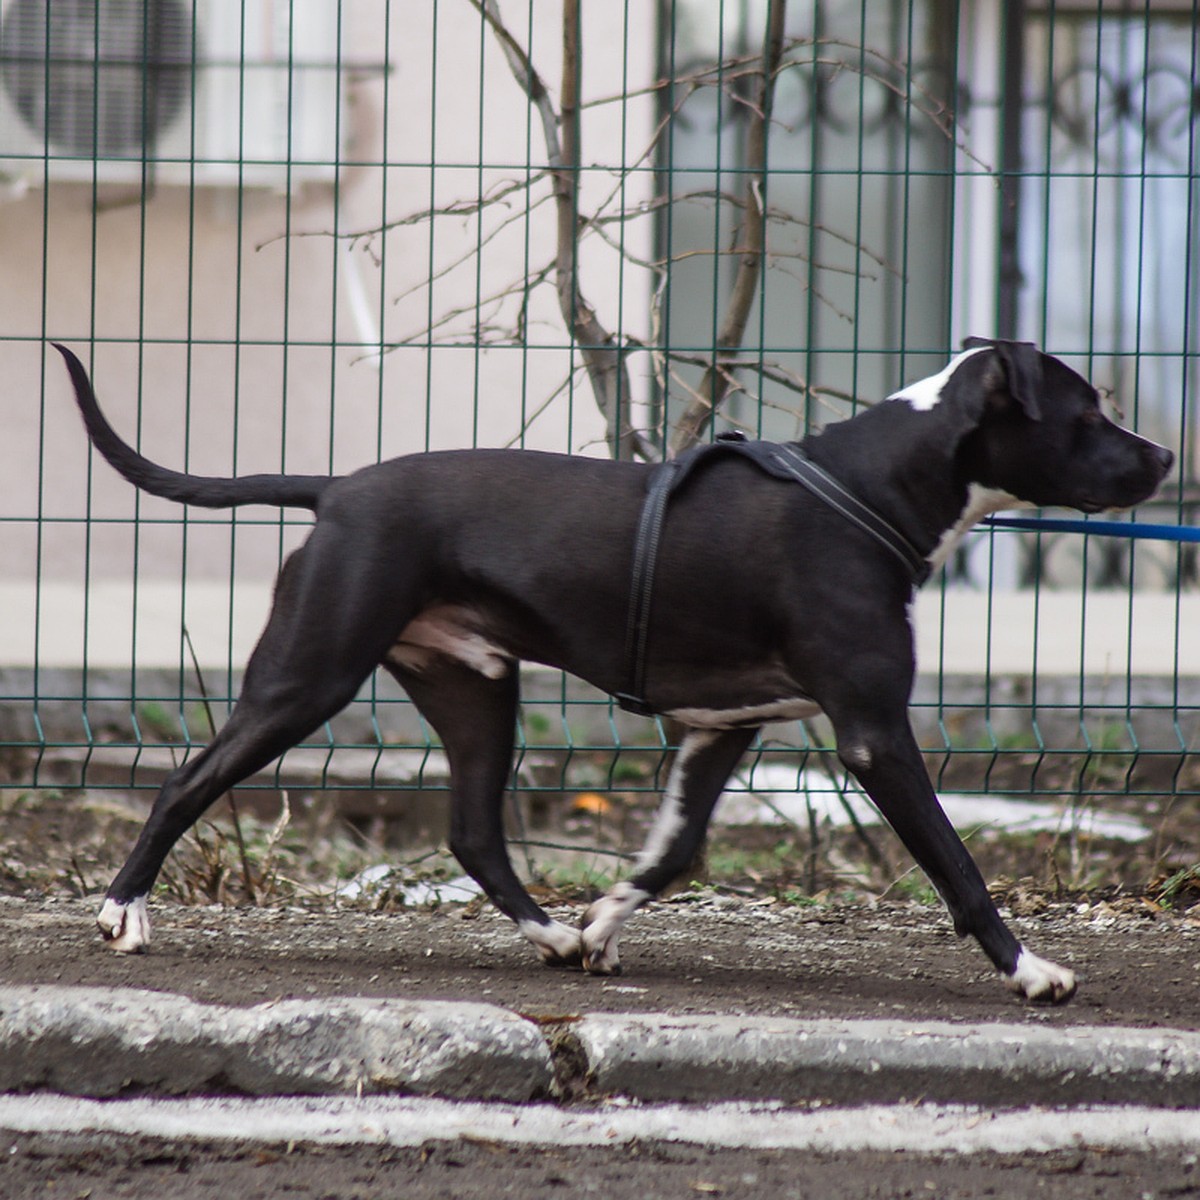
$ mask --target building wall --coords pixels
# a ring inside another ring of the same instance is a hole
[[[91,463],[61,366],[45,340],[66,341],[93,366],[97,390],[114,424],[155,460],[203,473],[348,470],[382,457],[440,447],[523,445],[603,454],[603,426],[582,380],[562,390],[573,364],[550,285],[530,297],[523,338],[513,335],[520,296],[481,309],[494,348],[476,348],[477,297],[501,290],[553,255],[554,219],[544,180],[530,194],[515,190],[476,221],[470,206],[536,171],[545,156],[542,132],[493,37],[467,0],[431,5],[349,0],[341,6],[342,160],[334,182],[300,183],[293,189],[160,183],[147,194],[135,184],[68,182],[58,176],[81,165],[51,162],[48,187],[40,159],[8,173],[0,206],[0,325],[7,468],[0,476],[0,553],[7,582],[80,583],[130,579],[269,579],[303,528],[258,511],[238,520],[198,513],[185,532],[178,506],[138,496],[103,464]],[[629,31],[620,6],[586,5],[584,98],[611,96],[627,79],[640,88],[653,76],[653,6],[633,6],[644,28]],[[631,104],[589,107],[581,120],[585,163],[614,167],[643,148],[652,133],[653,101],[648,95]],[[644,328],[647,298],[643,287],[624,287],[618,256],[594,238],[579,266],[587,294],[611,327]],[[504,5],[505,16],[551,85],[559,76],[560,7],[539,1]],[[586,176],[585,195],[605,195],[619,177],[607,169]],[[649,195],[649,173],[625,181],[627,204]],[[644,257],[650,245],[649,223],[631,231],[630,249]],[[446,206],[466,207],[429,222],[417,214]],[[433,320],[443,343],[430,349],[424,329]],[[203,20],[230,0],[201,0]],[[246,121],[271,121],[271,112],[256,111]]]

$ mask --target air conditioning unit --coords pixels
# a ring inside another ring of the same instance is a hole
[[[310,181],[333,181],[339,156],[341,94],[338,5],[310,0],[17,0],[0,0],[0,176],[37,185],[47,179],[80,182],[233,185],[290,188]]]

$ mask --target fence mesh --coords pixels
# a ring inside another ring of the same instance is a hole
[[[305,536],[306,520],[262,511],[204,514],[136,494],[90,454],[49,339],[70,343],[86,360],[113,423],[155,461],[201,473],[344,471],[392,455],[453,446],[526,446],[581,454],[657,458],[730,427],[782,440],[844,416],[939,368],[968,333],[1033,339],[1108,390],[1126,422],[1178,451],[1180,472],[1156,502],[1129,518],[1193,524],[1196,500],[1198,38],[1197,5],[975,5],[935,0],[878,3],[705,0],[549,6],[518,0],[306,4],[275,0],[5,0],[0,7],[0,230],[7,462],[0,484],[4,784],[11,787],[145,787],[210,738],[231,708],[281,560]],[[913,720],[941,788],[1068,797],[1194,795],[1200,641],[1194,548],[1107,538],[976,532],[917,601],[920,673]],[[661,785],[670,733],[556,673],[527,670],[513,786],[524,795],[651,792]],[[332,789],[364,813],[447,783],[437,744],[403,695],[381,676],[332,724],[247,787]],[[842,789],[822,724],[773,727],[749,757],[741,787]]]

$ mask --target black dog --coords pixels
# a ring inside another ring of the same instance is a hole
[[[915,656],[908,612],[914,586],[982,514],[1019,503],[1094,511],[1134,505],[1151,495],[1172,465],[1172,453],[1107,421],[1093,387],[1062,363],[1023,343],[976,343],[938,374],[801,443],[766,448],[773,463],[805,462],[818,479],[788,480],[749,453],[710,454],[665,498],[663,467],[532,452],[477,450],[417,454],[340,477],[259,475],[230,479],[198,478],[158,467],[122,442],[101,414],[82,364],[62,346],[88,433],[99,452],[134,486],[180,502],[217,508],[252,503],[310,508],[317,524],[281,571],[269,622],[248,664],[237,708],[206,750],[170,775],[97,920],[111,948],[136,952],[150,937],[146,898],[170,849],[218,796],[304,738],[347,704],[380,664],[396,677],[443,741],[452,774],[451,846],[459,861],[551,964],[577,964],[601,975],[618,971],[617,938],[627,918],[689,865],[728,776],[762,724],[825,712],[836,730],[838,752],[943,896],[959,934],[973,934],[1012,989],[1034,1000],[1063,1001],[1076,988],[1073,973],[1026,951],[1001,920],[974,863],[940,808],[906,717]],[[551,920],[520,885],[504,848],[500,801],[509,775],[522,659],[562,668],[615,695],[644,710],[668,715],[685,728],[656,825],[632,875],[587,909],[578,931]]]

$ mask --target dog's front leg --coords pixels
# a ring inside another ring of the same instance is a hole
[[[450,766],[451,784],[450,846],[457,860],[499,910],[512,919],[548,966],[579,966],[581,958],[579,931],[549,917],[531,897],[515,873],[506,848],[502,810],[513,757],[513,736],[519,704],[519,678],[515,665],[492,679],[458,662],[439,658],[414,671],[393,660],[385,664],[439,735]]]
[[[583,967],[593,974],[620,974],[618,939],[621,928],[633,913],[688,868],[698,850],[712,812],[728,778],[758,730],[752,728],[733,729],[690,729],[682,739],[668,778],[659,813],[630,880],[618,883],[586,910],[582,923]]]
[[[864,701],[839,722],[830,711],[837,732],[839,757],[860,782],[945,901],[959,935],[972,934],[1004,978],[1008,987],[1031,1001],[1063,1003],[1073,995],[1077,981],[1070,970],[1035,956],[1018,941],[1001,918],[974,861],[941,808],[904,712],[871,718],[869,702]]]

